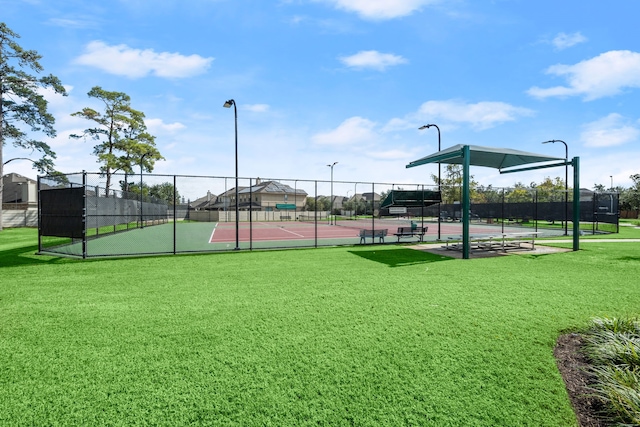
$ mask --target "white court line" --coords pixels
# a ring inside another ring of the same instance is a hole
[[[280,229],[284,231],[302,238],[307,237],[303,235],[302,235],[286,229],[284,227],[280,227]]]
[[[284,228],[284,226],[281,226],[277,228],[280,229],[284,231],[302,238],[308,237],[289,230]],[[269,227],[273,227],[273,224],[266,223],[262,222],[257,222],[257,224],[265,225],[265,226]]]
[[[216,226],[215,224],[214,227],[210,236],[210,238],[208,242],[208,243],[212,243],[213,241],[214,234],[216,230],[218,224],[216,222]]]

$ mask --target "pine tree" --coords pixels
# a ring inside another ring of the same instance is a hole
[[[37,160],[29,159],[40,172],[51,172],[53,168],[53,160],[56,156],[47,143],[33,139],[33,133],[42,132],[49,137],[55,137],[56,133],[54,127],[55,119],[47,110],[48,104],[43,95],[38,90],[42,88],[50,88],[59,94],[66,95],[66,91],[58,78],[52,75],[37,77],[28,73],[25,69],[39,74],[43,69],[39,62],[42,56],[33,50],[24,50],[16,41],[20,36],[14,32],[4,23],[0,21],[0,177],[4,176],[3,165],[9,161],[3,161],[3,148],[8,141],[16,147],[40,153],[42,157]],[[1,201],[3,197],[3,182],[0,178],[0,232],[2,228],[2,212]]]
[[[134,174],[133,167],[139,165],[145,170],[151,172],[156,161],[163,159],[155,144],[155,137],[149,134],[144,121],[145,115],[140,111],[133,109],[130,104],[130,97],[123,92],[107,91],[96,85],[88,93],[89,97],[101,100],[104,104],[105,108],[103,113],[87,107],[80,111],[72,114],[72,116],[81,117],[96,123],[96,127],[85,129],[82,135],[71,134],[71,138],[89,138],[99,142],[94,147],[94,153],[98,158],[100,170],[106,177],[106,195],[109,196],[112,175],[119,171],[129,174]]]

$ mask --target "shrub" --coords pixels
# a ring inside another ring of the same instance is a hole
[[[640,321],[636,318],[597,318],[592,320],[591,326],[584,337],[585,341],[584,349],[587,356],[593,364],[591,371],[595,378],[594,391],[610,408],[614,417],[623,425],[630,423],[634,425],[640,425]]]

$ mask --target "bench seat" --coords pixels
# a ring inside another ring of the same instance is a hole
[[[398,227],[397,232],[393,234],[397,237],[399,243],[401,238],[409,237],[418,237],[419,241],[423,241],[424,236],[428,229],[428,227]]]
[[[366,238],[371,237],[373,242],[373,239],[378,238],[380,243],[384,243],[384,239],[388,233],[388,229],[374,229],[376,230],[368,229],[362,229],[359,231],[360,243],[366,243]]]

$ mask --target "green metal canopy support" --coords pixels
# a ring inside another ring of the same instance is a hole
[[[468,145],[466,145],[462,148],[463,166],[463,176],[462,215],[463,237],[463,259],[469,259],[470,255],[470,227],[469,223],[470,209],[470,149]]]
[[[561,163],[535,166],[501,171],[500,174],[534,170],[569,165],[573,166],[573,251],[579,251],[580,221],[580,182],[579,178],[580,172],[579,161],[579,157],[574,157],[570,163],[566,161]]]
[[[575,157],[572,159],[573,173],[573,251],[579,251],[580,220],[580,187],[579,178],[580,172],[579,161],[579,157]]]
[[[580,191],[579,186],[579,157],[574,157],[570,163],[565,159],[510,149],[464,145],[457,145],[406,164],[407,168],[433,163],[461,164],[463,168],[462,221],[463,232],[462,236],[463,258],[468,260],[470,253],[470,226],[469,222],[470,216],[470,165],[490,167],[499,169],[501,174],[561,166],[572,164],[574,171],[574,183],[573,220],[574,224],[573,247],[575,251],[579,250]],[[557,163],[518,168],[519,166],[542,162],[557,162]]]

